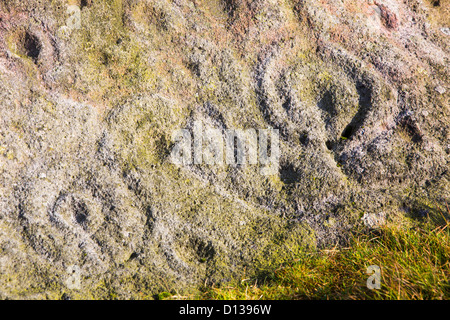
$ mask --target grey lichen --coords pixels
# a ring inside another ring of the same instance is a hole
[[[437,205],[450,201],[449,174],[450,135],[449,84],[449,37],[442,32],[448,7],[435,7],[428,1],[276,1],[159,1],[20,1],[8,0],[0,2],[0,298],[150,298],[158,292],[187,291],[203,283],[223,284],[253,272],[268,269],[292,258],[298,250],[314,250],[328,244],[344,243],[353,228],[364,221],[375,227],[373,216],[383,212],[383,219],[437,214]],[[191,126],[194,121],[203,121],[221,129],[277,129],[280,133],[281,160],[276,175],[261,175],[258,166],[175,166],[170,160],[173,131]],[[80,6],[81,29],[67,28],[67,5]],[[79,266],[80,288],[68,287],[68,267]]]

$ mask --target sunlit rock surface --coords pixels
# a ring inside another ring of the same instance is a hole
[[[223,284],[278,265],[299,250],[313,250],[328,244],[342,243],[358,225],[377,225],[371,217],[417,217],[436,214],[436,206],[450,201],[449,170],[450,138],[449,79],[450,1],[253,0],[146,0],[75,1],[1,0],[0,5],[0,298],[147,298],[160,291],[187,291],[201,284]],[[218,129],[279,129],[281,158],[275,174],[262,175],[259,166],[174,165],[170,159],[173,131],[190,127],[196,120]]]

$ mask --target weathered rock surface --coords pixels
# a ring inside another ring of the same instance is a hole
[[[344,240],[356,224],[392,217],[434,215],[438,206],[450,201],[449,175],[450,133],[449,82],[449,35],[441,30],[448,30],[450,1],[242,0],[147,0],[76,1],[4,0],[0,1],[0,298],[142,298],[163,290],[186,290],[202,283],[223,283],[281,263],[300,248],[311,249]],[[169,156],[174,144],[171,138],[175,130],[189,127],[193,121],[203,121],[217,128],[262,129],[272,127],[280,131],[281,158],[277,175],[262,176],[257,165],[238,166],[174,165]],[[68,4],[80,7],[79,29],[76,10],[67,12]]]

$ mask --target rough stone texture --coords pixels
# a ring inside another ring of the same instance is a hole
[[[0,298],[145,298],[163,290],[185,291],[204,283],[223,283],[275,266],[302,248],[307,250],[344,241],[355,226],[372,219],[432,215],[450,198],[449,177],[450,131],[449,87],[449,35],[442,30],[448,30],[450,1],[248,0],[147,0],[74,1],[2,0],[0,4]],[[177,167],[169,160],[174,129],[188,128],[196,119],[220,129],[279,128],[281,135],[281,159],[278,174],[265,177],[254,164],[240,167],[195,165]],[[67,5],[81,7],[81,28],[75,31],[67,27]],[[80,270],[80,288],[69,285],[72,270]]]

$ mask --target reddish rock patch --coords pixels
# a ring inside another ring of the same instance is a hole
[[[381,18],[385,26],[390,29],[397,29],[399,24],[398,18],[396,14],[392,12],[389,8],[384,5],[380,4],[377,4],[381,11]]]

